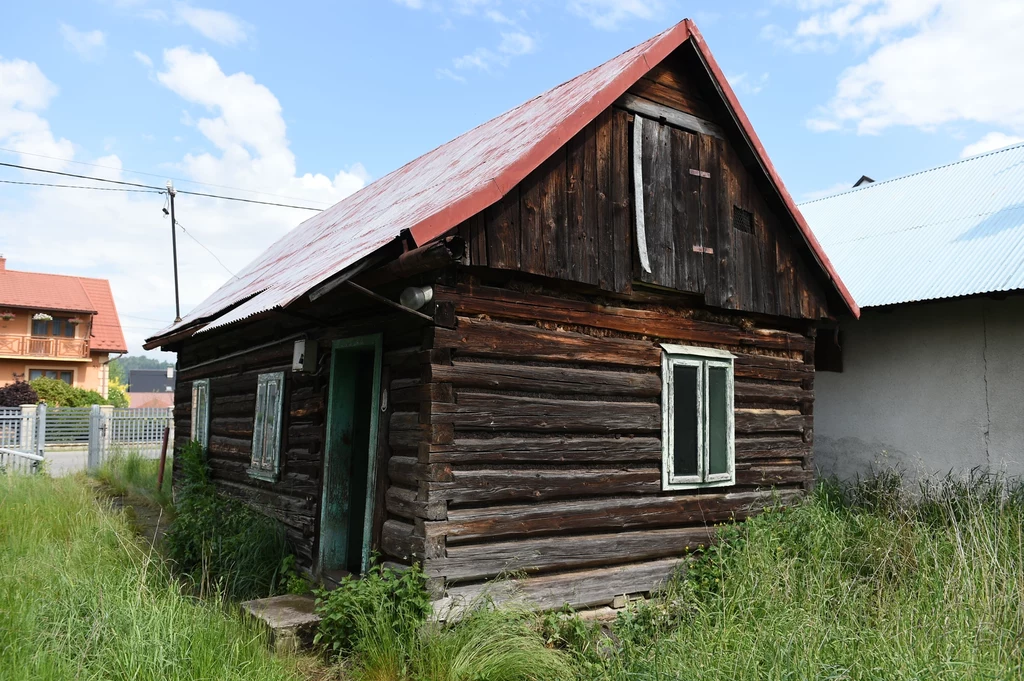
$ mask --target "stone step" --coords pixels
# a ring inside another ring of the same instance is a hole
[[[281,595],[268,598],[252,600],[241,603],[242,612],[254,618],[269,630],[271,647],[278,653],[292,653],[311,646],[320,618],[313,610],[315,601],[312,595]]]

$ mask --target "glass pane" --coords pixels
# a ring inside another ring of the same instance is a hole
[[[711,475],[728,473],[728,372],[726,368],[710,366],[708,373],[709,382],[708,393],[709,469]]]
[[[698,366],[676,365],[674,369],[674,412],[673,416],[674,462],[674,475],[679,476],[694,476],[698,474],[698,447],[699,443],[697,390]]]
[[[42,377],[44,373],[40,370],[36,369],[29,370],[29,380],[31,381]]]
[[[64,336],[73,338],[76,334],[76,326],[65,320],[64,327]]]
[[[61,336],[64,332],[65,324],[64,320],[59,318],[55,318],[51,323],[51,332],[53,336]]]
[[[68,371],[64,371],[60,373],[60,379],[70,385],[73,384],[73,372]]]
[[[58,372],[54,370],[47,370],[46,372],[46,376],[47,378],[56,379],[58,378]]]
[[[44,320],[32,320],[32,335],[41,336],[48,335],[48,322]]]

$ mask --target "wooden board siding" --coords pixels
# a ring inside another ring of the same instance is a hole
[[[555,607],[566,601],[580,606],[610,602],[625,587],[589,588],[579,597],[580,582],[590,571],[623,570],[646,574],[647,566],[674,565],[687,549],[711,542],[714,523],[743,518],[769,505],[797,497],[811,481],[813,378],[813,338],[741,318],[701,321],[693,309],[663,305],[612,305],[467,283],[434,289],[437,300],[453,305],[458,319],[454,328],[434,328],[421,368],[421,382],[435,398],[417,413],[392,414],[392,443],[402,448],[392,460],[393,477],[403,484],[389,492],[389,508],[406,519],[389,527],[392,541],[423,558],[428,575],[445,581],[451,596],[479,593],[480,583],[510,571],[526,573],[546,585],[542,606]],[[736,432],[737,484],[733,487],[677,492],[661,491],[660,341],[723,347],[736,354]],[[395,433],[413,431],[413,438],[398,440]],[[629,591],[647,590],[639,581]]]
[[[633,113],[612,106],[513,189],[499,203],[455,228],[467,243],[466,265],[518,271],[584,284],[609,292],[630,293],[635,282],[702,296],[704,304],[717,308],[793,318],[818,319],[828,316],[825,288],[805,245],[771,193],[743,142],[735,135],[724,138],[676,127],[664,121],[644,116],[641,156],[645,236],[651,271],[641,268],[637,255],[633,189]],[[700,118],[719,131],[727,122],[720,107],[711,107],[692,73],[694,66],[681,55],[673,55],[630,90],[632,96]],[[734,227],[734,211],[738,209],[751,215],[751,228],[746,231]]]
[[[628,292],[633,278],[631,252],[633,219],[629,172],[631,158],[628,138],[630,113],[610,109],[601,115],[505,196],[501,202],[460,225],[456,231],[468,244],[465,262],[470,265],[515,270],[589,284],[611,291]]]

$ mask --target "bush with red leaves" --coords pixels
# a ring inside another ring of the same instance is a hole
[[[0,388],[0,407],[17,407],[24,404],[33,404],[37,403],[39,399],[37,393],[28,382],[21,381],[16,382]]]

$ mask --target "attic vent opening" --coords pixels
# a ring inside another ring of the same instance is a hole
[[[754,217],[752,212],[743,209],[734,205],[733,212],[733,226],[735,230],[750,234],[754,234]]]

